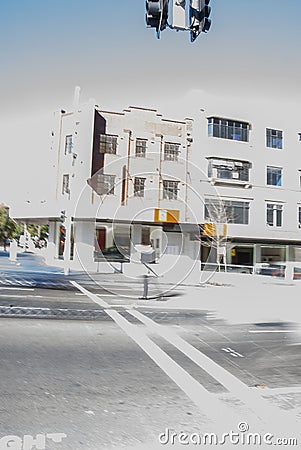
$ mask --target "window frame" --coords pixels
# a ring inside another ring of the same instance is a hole
[[[163,180],[163,199],[168,200],[177,200],[178,198],[179,184],[180,182],[176,180]]]
[[[250,201],[233,199],[232,200],[228,199],[206,198],[204,205],[204,217],[205,221],[209,222],[218,223],[225,223],[237,225],[249,225],[250,219]],[[217,217],[214,217],[214,213],[210,212],[208,206],[211,208],[218,208],[216,212]],[[239,216],[235,215],[234,211],[238,209]],[[242,218],[242,220],[238,220],[237,218]],[[213,205],[216,204],[216,206]]]
[[[266,202],[266,220],[267,226],[281,228],[283,225],[283,204],[274,202]],[[271,219],[270,221],[269,219],[269,214]]]
[[[210,157],[208,160],[208,169],[207,173],[209,178],[213,178],[218,181],[234,181],[249,183],[250,179],[250,171],[252,164],[248,161],[242,161],[231,159],[225,159]],[[216,175],[214,174],[214,170],[216,170]],[[235,174],[239,175],[234,177],[234,173]],[[233,176],[227,176],[231,174]]]
[[[63,174],[62,179],[62,195],[69,194],[70,194],[70,174]]]
[[[65,136],[65,144],[64,153],[65,155],[70,154],[72,154],[73,150],[73,135],[71,134],[69,134]]]
[[[266,128],[266,147],[269,148],[282,150],[283,148],[283,131],[281,130],[274,129],[270,128]]]
[[[144,197],[145,190],[145,186],[146,178],[144,177],[135,177],[134,180],[134,197]],[[140,187],[139,185],[140,183]]]
[[[171,142],[167,141],[165,142],[164,143],[164,151],[163,153],[164,161],[178,161],[178,159],[180,152],[181,143],[175,142]]]
[[[118,139],[118,135],[112,134],[100,134],[99,137],[99,152],[102,154],[112,154],[116,155],[117,153]]]
[[[148,140],[144,138],[136,138],[135,147],[135,156],[138,157],[145,158],[146,156],[147,144]],[[142,151],[138,151],[138,149],[141,150],[142,148]],[[142,145],[137,145],[139,144],[144,144]]]
[[[282,187],[283,177],[283,167],[275,166],[267,166],[266,169],[266,184],[267,186]],[[276,171],[280,171],[280,175],[278,174],[277,176]],[[275,179],[275,182],[273,182],[273,181],[274,177]],[[278,176],[280,178],[275,178]],[[279,182],[280,180],[280,184]]]
[[[207,117],[208,131],[208,136],[213,137],[235,141],[242,142],[249,142],[249,133],[251,129],[251,124],[248,122],[230,119],[215,116]]]

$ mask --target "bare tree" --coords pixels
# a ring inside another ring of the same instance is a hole
[[[222,260],[224,264],[226,270],[226,245],[228,240],[227,233],[227,225],[230,220],[230,218],[221,200],[214,200],[209,204],[205,206],[206,210],[206,214],[207,220],[204,224],[203,235],[208,236],[209,240],[200,239],[202,245],[211,249],[215,249],[216,255],[216,263],[219,271],[220,271]]]

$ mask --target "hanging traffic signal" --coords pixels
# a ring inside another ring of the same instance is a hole
[[[203,0],[202,11],[201,9],[202,25],[202,32],[208,32],[211,26],[211,21],[209,18],[211,11],[211,7],[209,6],[210,0]]]
[[[164,30],[167,26],[168,14],[168,0],[146,0],[146,23],[148,27],[152,27],[156,28],[158,39],[160,35],[160,31]]]
[[[190,38],[192,43],[198,37],[200,33],[205,32],[206,34],[209,30],[211,25],[211,21],[209,18],[211,11],[211,7],[209,6],[210,0],[190,0],[190,8],[189,12],[190,22]]]
[[[60,222],[63,223],[65,222],[66,216],[66,211],[64,210],[62,210],[60,216]]]

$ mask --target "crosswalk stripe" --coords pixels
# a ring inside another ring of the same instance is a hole
[[[224,386],[241,401],[246,405],[249,411],[249,422],[259,430],[264,430],[267,423],[270,431],[278,431],[279,424],[286,429],[291,429],[295,424],[296,418],[287,411],[282,411],[272,405],[256,391],[251,389],[240,380],[176,334],[170,328],[158,324],[138,311],[131,309],[126,309],[126,311],[145,325],[151,331],[162,337],[189,358],[196,364]],[[100,298],[75,282],[70,282],[94,301],[102,306],[106,304],[111,309],[104,309],[110,318],[150,356],[153,360],[188,396],[205,414],[209,412],[209,417],[219,421],[225,425],[226,420],[232,427],[239,422],[239,417],[233,422],[234,416],[229,415],[230,410],[218,399],[213,400],[214,396],[207,391],[202,385],[170,357],[156,344],[148,337],[145,331],[135,324],[131,323]]]
[[[106,310],[107,313],[115,322],[132,340],[136,342],[149,357],[176,383],[196,405],[206,415],[212,420],[223,425],[227,424],[233,427],[239,422],[239,418],[226,407],[220,400],[210,393],[194,378],[169,356],[156,344],[136,325],[130,323],[115,310]]]
[[[97,295],[92,293],[86,289],[76,282],[75,281],[71,281],[69,282],[73,285],[83,293],[85,294],[92,300],[99,305],[105,308],[109,308],[109,304],[108,304]]]
[[[270,422],[271,418],[284,420],[286,417],[288,421],[292,419],[287,411],[283,412],[271,405],[267,400],[263,399],[257,391],[252,390],[235,376],[222,367],[186,341],[170,329],[155,322],[138,311],[134,310],[128,310],[126,311],[139,320],[152,331],[158,334],[174,346],[225,387],[230,392],[234,394],[249,407],[260,419],[264,419],[266,423]]]

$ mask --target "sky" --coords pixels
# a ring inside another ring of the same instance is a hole
[[[163,115],[172,113],[178,118],[182,98],[202,92],[217,97],[241,98],[248,97],[282,102],[291,101],[299,105],[301,101],[300,84],[301,62],[299,46],[301,41],[301,0],[210,0],[212,25],[209,33],[203,34],[191,45],[188,33],[165,30],[158,41],[154,29],[147,29],[145,23],[145,0],[25,0],[3,0],[0,5],[0,44],[1,60],[0,83],[0,142],[2,165],[13,168],[16,179],[23,183],[33,176],[41,183],[43,172],[32,171],[37,162],[43,167],[44,158],[52,114],[57,108],[70,108],[75,86],[81,86],[81,100],[86,101],[92,97],[101,108],[121,110],[131,104],[158,109]],[[0,177],[0,201],[10,202],[16,183],[11,181],[10,170],[5,170]]]

